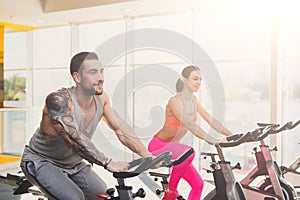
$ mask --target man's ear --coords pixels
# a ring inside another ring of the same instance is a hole
[[[72,76],[74,80],[76,83],[81,81],[81,78],[79,73],[77,72],[73,72]]]

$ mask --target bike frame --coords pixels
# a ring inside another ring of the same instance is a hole
[[[244,190],[246,197],[250,199],[263,200],[266,198],[268,198],[276,200],[284,200],[284,196],[282,192],[279,179],[280,175],[277,164],[273,159],[268,145],[265,145],[265,143],[262,139],[260,142],[260,147],[261,151],[255,151],[255,155],[257,163],[257,167],[256,165],[240,182]],[[267,176],[269,177],[272,184],[274,190],[274,194],[270,194],[266,192],[259,190],[258,188],[250,187],[251,183],[259,177],[260,176]]]
[[[129,163],[130,167],[129,168],[135,167],[135,166],[139,165],[134,171],[122,172],[115,172],[113,173],[113,177],[117,179],[118,185],[116,185],[117,193],[118,191],[118,196],[114,196],[114,190],[115,189],[111,188],[107,191],[108,196],[104,194],[98,194],[99,197],[110,200],[132,200],[136,197],[144,198],[146,194],[143,188],[139,188],[139,190],[135,193],[132,192],[132,186],[127,186],[125,183],[125,179],[134,177],[155,166],[161,162],[162,161],[169,163],[171,159],[173,153],[169,152],[165,152],[153,159],[150,157],[143,159],[138,159],[133,161]]]
[[[291,163],[289,167],[281,166],[282,176],[283,177],[289,181],[295,188],[300,188],[300,157],[299,157]]]
[[[236,135],[228,137],[227,138],[228,141],[235,140],[234,142],[216,144],[215,146],[218,154],[210,153],[202,153],[202,155],[206,155],[210,156],[212,162],[211,166],[213,170],[207,172],[212,172],[214,177],[215,187],[212,191],[205,196],[203,200],[246,200],[246,199],[241,186],[239,182],[236,181],[233,171],[236,168],[240,169],[240,165],[238,162],[235,166],[231,166],[229,161],[226,161],[221,147],[231,147],[236,146],[242,143],[250,134],[243,135],[239,134],[240,135]],[[219,159],[218,163],[215,158],[216,155],[218,155]]]
[[[205,153],[202,155],[207,155],[211,157],[213,167],[213,171],[212,171],[214,179],[215,185],[215,189],[212,190],[209,194],[204,197],[204,200],[245,200],[245,198],[242,190],[240,185],[236,180],[233,172],[233,168],[235,168],[230,165],[230,162],[225,160],[224,156],[220,146],[217,147],[218,154],[215,154]],[[220,159],[220,161],[216,162],[216,160],[214,156],[218,155]],[[217,163],[216,165],[214,164]]]
[[[262,127],[259,128],[260,132],[251,138],[248,142],[260,141],[260,151],[257,151],[257,148],[254,148],[256,161],[257,165],[240,181],[244,191],[247,199],[263,200],[267,199],[274,200],[285,200],[284,195],[282,189],[281,183],[285,185],[288,191],[293,197],[293,199],[297,199],[296,192],[294,188],[291,184],[281,177],[281,172],[276,161],[273,160],[271,153],[272,150],[277,150],[276,147],[271,150],[268,145],[266,145],[264,140],[269,134],[273,134],[278,133],[285,130],[291,129],[298,125],[300,121],[294,124],[290,121],[278,129],[275,128],[280,125],[274,124],[257,124]],[[263,176],[265,181],[270,181],[272,188],[273,192],[268,192],[264,190],[257,187],[250,186],[257,178]]]

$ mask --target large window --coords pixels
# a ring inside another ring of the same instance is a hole
[[[4,68],[4,107],[22,107],[26,106],[26,70],[28,66],[27,57],[27,32],[18,32],[5,35],[5,45]]]
[[[2,129],[4,141],[4,147],[3,151],[6,153],[20,154],[39,123],[41,116],[41,111],[44,101],[45,95],[50,92],[58,89],[64,86],[70,86],[70,77],[68,68],[68,64],[70,56],[70,40],[69,27],[62,27],[58,28],[53,28],[38,30],[31,32],[14,32],[5,34],[4,80],[4,104],[5,108],[1,109],[1,113],[3,117],[3,125]]]
[[[7,153],[20,154],[24,146],[26,139],[26,120],[27,122],[26,112],[27,100],[26,96],[27,90],[26,85],[27,67],[28,69],[27,54],[28,47],[27,38],[27,32],[14,32],[16,33],[5,34],[4,57],[4,107],[0,111],[1,119],[4,125],[1,129],[1,134],[3,134],[3,151]]]
[[[299,37],[300,31],[300,26],[296,22],[299,17],[299,13],[295,9],[291,9],[291,13],[287,13],[279,20],[278,31],[280,36],[279,39],[279,51],[280,49],[279,65],[281,72],[280,77],[282,77],[283,99],[283,122],[291,121],[295,121],[300,120],[300,116],[298,111],[300,103],[300,71],[299,67],[300,63],[300,41]],[[282,163],[287,166],[300,155],[300,138],[299,134],[300,128],[299,126],[291,131],[284,132],[281,136],[282,140],[282,146],[283,150],[281,155],[282,159]]]
[[[256,122],[270,122],[270,75],[271,37],[272,25],[271,16],[265,13],[258,12],[254,15],[246,9],[233,9],[229,8],[200,12],[195,26],[199,28],[199,35],[195,38],[197,42],[207,53],[211,58],[221,78],[224,89],[225,99],[225,115],[223,120],[227,127],[234,133],[243,133],[253,130],[257,127]],[[225,154],[233,163],[240,162],[244,170],[247,170],[253,166],[255,161],[252,153],[253,144],[244,144],[234,148],[225,149]],[[213,111],[211,104],[211,97],[206,95],[202,95],[203,104],[211,111]],[[210,147],[202,150],[214,150]],[[209,164],[202,161],[203,165]],[[209,92],[212,88],[207,88]]]

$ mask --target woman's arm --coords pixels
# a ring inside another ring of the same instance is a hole
[[[151,156],[152,155],[143,144],[134,131],[119,115],[111,106],[109,100],[109,99],[106,93],[101,94],[101,100],[103,105],[104,119],[104,120],[108,125],[116,134],[121,143],[127,147],[134,152],[143,157]]]
[[[192,134],[201,139],[202,139],[210,144],[215,144],[221,141],[217,139],[212,137],[208,134],[198,125],[194,122],[182,107],[176,97],[172,97],[169,101],[167,105],[167,107],[172,113],[186,128],[192,132]]]
[[[222,134],[226,136],[234,135],[225,127],[225,126],[216,119],[211,116],[202,105],[199,100],[198,98],[197,100],[197,110],[199,114],[213,129]]]

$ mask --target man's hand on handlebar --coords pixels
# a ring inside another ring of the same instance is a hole
[[[112,160],[107,166],[107,170],[110,172],[123,172],[128,170],[129,166],[128,162],[122,161],[114,161]]]

